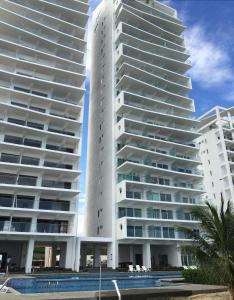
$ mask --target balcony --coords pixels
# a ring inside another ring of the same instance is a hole
[[[69,71],[57,69],[51,66],[42,66],[41,64],[37,64],[25,60],[21,60],[17,58],[13,58],[8,56],[3,56],[1,53],[0,58],[0,68],[5,71],[25,76],[32,78],[39,79],[54,83],[59,83],[63,84],[67,86],[76,87],[78,86],[83,87],[84,85],[85,76],[83,74],[73,73]],[[16,70],[23,70],[22,72]]]
[[[24,30],[20,28],[10,25],[7,23],[0,22],[1,26],[1,30],[0,39],[5,42],[9,42],[17,44],[21,47],[25,47],[29,50],[37,50],[46,55],[50,55],[54,56],[54,58],[58,57],[58,59],[66,60],[69,64],[73,63],[83,64],[84,54],[83,52],[77,51],[74,50],[71,58],[70,53],[70,48],[60,45],[60,46],[54,42],[50,42],[49,37],[47,39],[41,38],[37,35]],[[18,37],[21,36],[21,38]]]
[[[31,233],[46,234],[59,234],[64,235],[69,234],[74,235],[68,231],[70,231],[70,230],[68,226],[68,223],[63,222],[51,223],[47,222],[43,223],[39,221],[34,227],[34,224],[30,222],[24,222],[4,221],[0,221],[0,232],[5,233],[18,233],[16,234],[23,233],[28,233],[33,234]],[[32,228],[35,227],[35,229]]]
[[[164,69],[166,68],[156,66],[151,64],[151,63],[144,62],[135,58],[128,56],[124,55],[120,55],[117,60],[116,63],[116,68],[118,68],[124,63],[129,65],[134,66],[140,70],[142,70],[142,74],[147,74],[147,73],[151,74],[152,78],[155,76],[154,78],[160,77],[164,82],[168,82],[174,85],[178,87],[176,88],[181,88],[188,92],[192,89],[191,79],[189,77]]]
[[[173,59],[182,63],[186,62],[190,55],[184,52],[177,51],[173,49],[165,47],[163,44],[163,46],[157,43],[149,42],[142,39],[137,38],[134,36],[132,36],[123,32],[120,32],[116,38],[116,45],[118,45],[122,43],[130,46],[144,51],[150,53],[164,57],[164,58]]]
[[[184,190],[193,191],[197,193],[203,193],[203,186],[200,184],[195,184],[188,182],[190,181],[184,182],[176,180],[178,179],[171,180],[167,178],[163,178],[149,175],[147,176],[134,175],[128,174],[130,175],[124,174],[118,174],[118,180],[117,178],[118,183],[125,181],[132,182],[136,184],[140,184],[140,186],[150,186],[155,187],[159,186],[165,189],[171,190],[180,191]]]
[[[192,114],[194,111],[194,105],[193,101],[188,108],[186,104],[186,107],[176,105],[170,102],[169,99],[165,99],[157,97],[153,97],[147,94],[143,95],[136,94],[135,92],[120,91],[116,97],[117,109],[126,102],[130,103],[134,103],[135,106],[140,108],[140,107],[144,109],[148,109],[151,111],[160,112],[168,114],[180,116],[182,118],[188,118],[192,119]]]
[[[61,70],[69,71],[75,73],[84,74],[84,65],[76,63],[72,61],[65,58],[59,57],[54,56],[54,52],[51,52],[48,48],[48,50],[43,47],[40,47],[40,42],[36,45],[29,45],[28,43],[22,44],[17,38],[12,35],[6,41],[7,36],[2,35],[0,38],[1,42],[0,49],[1,55],[8,57],[14,58],[18,60],[28,62],[34,64],[41,65]]]
[[[142,1],[136,1],[134,2],[130,0],[123,0],[122,2],[124,7],[126,7],[130,11],[154,24],[166,31],[168,31],[174,34],[179,35],[184,31],[185,27],[183,26],[181,21],[180,21],[176,18],[169,16],[165,13],[161,12],[157,9],[153,8],[153,7],[141,2]]]
[[[153,145],[151,146],[147,144],[139,144],[131,142],[132,143],[124,144],[118,144],[118,149],[117,156],[120,157],[120,156],[129,158],[133,155],[135,155],[139,157],[144,157],[148,160],[153,159],[163,160],[165,162],[172,163],[170,164],[178,163],[183,166],[191,167],[193,166],[200,165],[201,163],[196,155],[193,154],[188,151],[183,153],[179,152],[174,149],[168,149],[164,150],[165,148],[161,149],[154,146]]]
[[[57,4],[55,3],[51,3],[51,1],[41,0],[43,2],[43,6],[39,3],[29,0],[24,0],[24,6],[25,6],[38,12],[44,13],[44,14],[69,23],[79,28],[85,28],[86,24],[87,24],[88,16],[86,13],[81,12],[71,9],[65,7]],[[73,1],[76,5],[76,6],[83,2],[79,1]],[[19,2],[19,0],[14,0],[14,2]],[[66,6],[68,5],[67,3]]]
[[[23,5],[22,4],[21,0],[9,0],[7,4],[5,4],[5,7],[13,12],[26,17],[43,25],[45,25],[49,27],[59,31],[63,33],[68,34],[74,37],[81,38],[79,39],[84,39],[85,33],[85,29],[81,27],[75,26],[72,24],[67,23],[60,19],[55,18],[45,13],[33,10]],[[75,5],[75,3],[73,0],[73,5]]]
[[[136,26],[136,25],[141,28],[141,29],[161,38],[167,41],[174,43],[179,46],[183,47],[184,43],[183,39],[179,36],[165,30],[153,23],[155,21],[156,23],[156,19],[152,20],[152,16],[150,15],[145,14],[138,10],[136,10],[124,4],[121,4],[121,8],[118,11],[116,17],[116,23],[125,22],[127,21],[128,24],[132,26]]]
[[[117,104],[116,108],[117,114],[119,118],[126,118],[150,124],[163,126],[164,127],[168,127],[172,128],[185,130],[193,132],[197,132],[198,122],[191,118],[180,117],[180,116],[164,112],[160,112],[159,109],[155,110],[144,108],[143,109],[143,105],[136,104],[123,99],[124,103]]]
[[[180,75],[178,76],[185,74],[191,67],[190,63],[180,62],[177,60],[172,59],[162,56],[154,54],[153,53],[141,50],[126,44],[120,44],[116,50],[117,58],[118,60],[118,56],[124,55],[141,61],[148,64],[151,64],[153,69],[155,67],[164,69],[165,71],[177,73]]]
[[[131,25],[126,23],[126,19],[125,21],[119,23],[116,29],[116,33],[117,35],[120,31],[128,35],[135,37],[140,40],[150,43],[156,44],[163,47],[183,53],[186,53],[186,50],[184,46],[181,46],[174,43],[170,41],[163,39],[161,36],[153,34],[140,28],[135,25]]]
[[[78,182],[77,180],[71,181],[73,180],[67,181],[62,181],[51,179],[42,178],[41,184],[39,186],[38,181],[38,177],[34,176],[26,175],[19,175],[7,173],[1,173],[0,176],[0,184],[3,185],[8,185],[21,186],[32,187],[41,188],[46,189],[44,188],[54,189],[69,190],[78,192],[77,187],[78,189]]]
[[[171,166],[165,163],[162,162],[164,161],[157,162],[154,160],[144,160],[136,159],[132,158],[134,159],[118,159],[118,165],[117,170],[120,172],[126,172],[130,173],[143,171],[143,172],[151,170],[153,170],[151,171],[160,175],[177,176],[175,177],[183,179],[181,178],[187,179],[191,178],[200,180],[202,179],[202,172],[196,169],[189,169],[181,167],[176,167],[178,166],[174,165]],[[183,174],[178,174],[181,173]]]
[[[4,221],[0,221],[0,232],[12,232],[23,233],[30,232],[31,228],[31,222],[18,222]]]
[[[170,193],[160,192],[156,190],[154,192],[140,189],[142,190],[135,191],[132,189],[129,188],[131,187],[126,186],[127,189],[125,194],[119,196],[118,202],[122,205],[130,205],[134,204],[140,207],[144,207],[147,205],[145,204],[153,205],[157,205],[157,207],[167,207],[171,208],[176,207],[193,207],[194,205],[198,206],[204,206],[204,204],[201,199],[200,197],[197,197],[189,195],[182,195],[179,193],[172,194]]]
[[[39,129],[34,127],[37,126],[37,123],[33,124],[33,123],[27,122],[27,126],[22,124],[19,124],[20,121],[25,122],[24,120],[15,121],[11,119],[10,122],[0,121],[1,127],[4,128],[5,132],[13,132],[18,135],[31,136],[33,135],[35,138],[42,139],[46,137],[47,137],[48,145],[50,142],[48,141],[53,140],[55,144],[57,141],[57,143],[61,142],[62,137],[63,139],[63,143],[70,145],[74,149],[78,144],[80,140],[80,137],[76,136],[67,135],[67,132],[62,132],[64,133],[58,132],[52,132],[48,130]],[[10,141],[10,143],[13,143],[22,144],[22,142],[28,142],[28,146],[36,147],[40,148],[41,146],[41,141],[37,140],[20,138],[19,136],[15,138],[15,137],[10,134],[6,134],[6,140],[4,139],[5,142]],[[30,126],[28,126],[29,124],[30,123]]]
[[[141,136],[148,137],[152,139],[164,140],[170,142],[187,146],[196,147],[193,143],[193,140],[201,135],[196,132],[177,128],[173,127],[173,123],[168,126],[164,126],[164,124],[160,123],[153,124],[134,120],[125,118],[123,118],[116,124],[117,134],[117,138],[124,132]],[[168,136],[171,138],[164,138]]]
[[[153,75],[151,72],[140,69],[137,67],[124,63],[118,68],[117,77],[117,83],[124,77],[126,76],[132,79],[134,79],[140,81],[145,84],[149,85],[151,87],[155,87],[159,89],[164,91],[166,93],[163,97],[162,92],[159,94],[159,98],[164,98],[167,93],[171,94],[170,98],[173,100],[177,95],[179,101],[183,100],[182,98],[187,98],[183,101],[191,101],[191,99],[187,97],[187,95],[189,91],[186,87],[179,85],[176,83],[169,81],[165,78],[163,78],[160,76]]]
[[[66,128],[74,132],[78,131],[81,124],[81,116],[80,114],[73,117],[74,113],[73,115],[69,114],[63,114],[59,112],[50,111],[47,113],[45,109],[40,106],[33,105],[11,100],[13,101],[9,102],[11,103],[7,103],[7,98],[4,103],[0,96],[0,108],[3,112],[4,109],[4,115],[15,116],[25,116],[25,114],[30,114],[30,116],[33,120],[38,119],[40,120],[40,123],[47,124],[51,127]],[[64,130],[67,131],[69,130]]]
[[[41,233],[55,233],[64,234],[68,233],[68,224],[66,223],[60,222],[62,223],[48,223],[50,222],[45,223],[38,221],[40,222],[37,222],[36,232]]]

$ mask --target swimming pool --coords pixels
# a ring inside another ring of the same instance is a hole
[[[99,291],[99,274],[94,273],[92,274],[80,274],[64,275],[42,276],[35,276],[34,278],[10,279],[9,286],[23,294],[40,293],[63,292],[95,291]],[[162,272],[138,273],[119,273],[106,273],[102,274],[101,286],[101,290],[115,290],[112,280],[117,280],[118,285],[119,289],[140,288],[161,287],[160,279],[167,278],[177,278],[181,277],[181,272]]]

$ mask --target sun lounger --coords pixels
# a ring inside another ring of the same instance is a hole
[[[140,265],[136,265],[136,272],[141,272],[142,271]]]
[[[149,269],[144,266],[142,266],[142,271],[145,272],[149,272],[151,270]]]
[[[135,270],[133,266],[134,265],[129,265],[129,270],[127,271],[131,272],[135,272]]]

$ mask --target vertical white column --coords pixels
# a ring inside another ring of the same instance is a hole
[[[25,273],[31,273],[32,265],[33,254],[34,248],[34,239],[30,239],[28,242],[27,249],[26,259],[25,268]]]
[[[147,268],[151,268],[151,249],[150,244],[151,243],[148,242],[144,243],[142,247],[143,249],[142,248],[143,252],[143,265]]]
[[[129,248],[129,261],[133,263],[131,264],[134,264],[134,250],[133,245],[130,245]]]
[[[81,242],[79,238],[76,238],[75,254],[74,270],[74,271],[79,272],[80,268],[81,250]]]
[[[110,268],[114,269],[115,268],[114,264],[113,253],[113,243],[108,243],[107,246],[107,267]]]
[[[94,262],[94,267],[99,267],[100,265],[101,260],[100,245],[98,244],[95,245]]]

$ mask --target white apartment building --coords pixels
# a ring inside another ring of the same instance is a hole
[[[85,90],[85,58],[86,44],[85,40],[88,15],[88,0],[0,0],[0,159],[0,269],[5,269],[7,257],[11,257],[11,269],[31,272],[34,250],[42,247],[46,249],[46,256],[52,250],[51,262],[47,257],[45,266],[59,266],[65,268],[76,269],[77,260],[75,255],[77,239],[77,222],[80,166],[82,120],[83,116],[83,101]]]
[[[112,248],[109,254],[109,266],[114,268],[132,263],[147,266],[168,265],[179,266],[189,263],[189,256],[181,256],[180,245],[191,242],[189,238],[177,230],[178,225],[188,226],[197,230],[199,223],[191,217],[191,206],[201,205],[202,185],[203,177],[198,167],[201,163],[198,157],[198,150],[193,141],[200,136],[196,128],[198,123],[192,116],[194,112],[194,102],[188,95],[192,87],[191,80],[186,74],[191,66],[188,60],[189,55],[186,50],[182,33],[185,28],[179,19],[175,10],[157,1],[149,0],[103,0],[93,14],[92,51],[92,69],[89,126],[87,182],[87,207],[86,220],[87,236],[112,238]]]
[[[228,109],[217,106],[210,110],[199,118],[200,123],[199,128],[201,135],[198,139],[198,144],[200,148],[200,155],[204,171],[204,183],[206,190],[208,199],[218,205],[220,204],[221,192],[225,201],[234,199],[234,146],[234,106]]]

